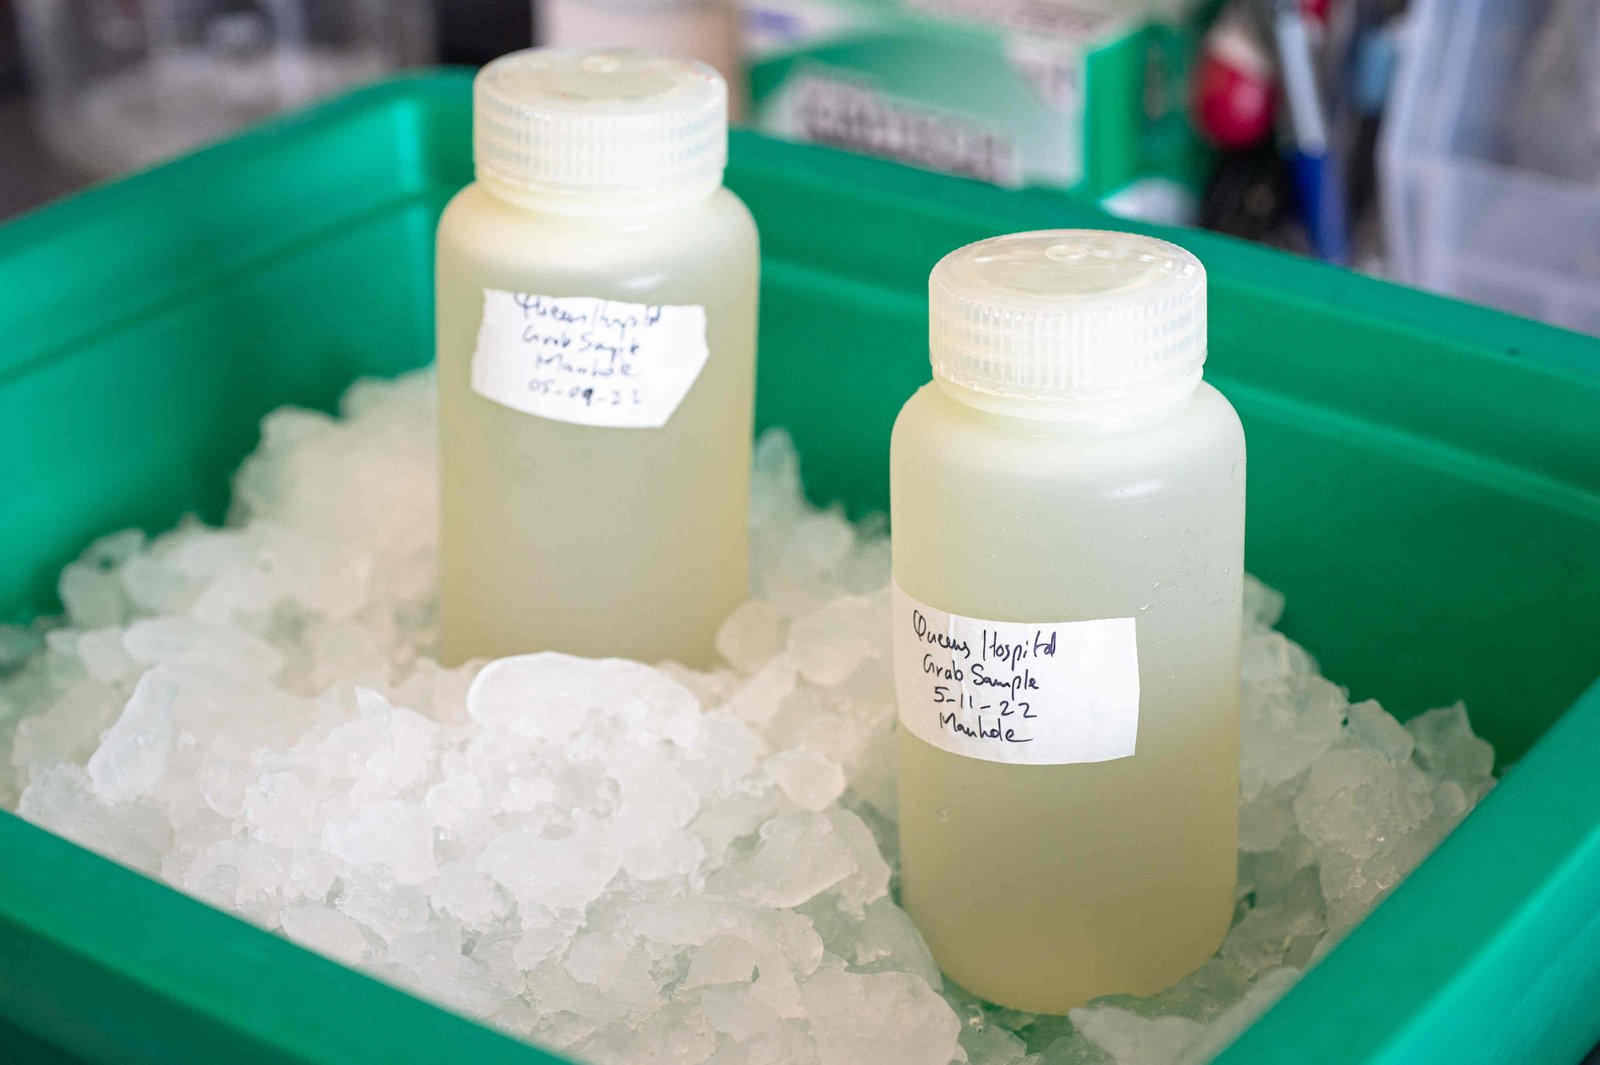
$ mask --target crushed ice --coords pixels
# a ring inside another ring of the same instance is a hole
[[[595,1062],[745,1062],[841,1065],[1080,1065],[1204,1061],[1260,1013],[1422,859],[1492,785],[1493,754],[1457,705],[1400,724],[1372,701],[1351,705],[1305,651],[1274,630],[1283,599],[1252,581],[1247,599],[1238,920],[1216,958],[1153,999],[1110,998],[1056,1019],[990,1008],[942,981],[918,933],[891,897],[896,862],[885,530],[805,503],[793,445],[775,433],[758,443],[753,497],[753,595],[721,628],[718,672],[541,654],[446,670],[434,662],[433,380],[423,374],[354,386],[338,419],[294,408],[275,412],[236,480],[235,512],[225,529],[189,522],[151,541],[135,530],[102,538],[61,575],[65,621],[0,631],[0,801],[28,819],[312,948],[521,1036]]]

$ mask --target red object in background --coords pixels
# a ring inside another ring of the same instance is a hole
[[[1273,130],[1274,90],[1272,67],[1268,52],[1243,19],[1223,17],[1206,36],[1195,74],[1193,93],[1196,122],[1202,133],[1214,144],[1226,150],[1244,150],[1263,142]]]
[[[1300,6],[1303,16],[1319,24],[1326,24],[1332,0],[1301,0]]]

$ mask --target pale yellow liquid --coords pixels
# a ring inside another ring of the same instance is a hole
[[[891,461],[894,574],[907,593],[932,607],[993,621],[1062,621],[1135,617],[1141,688],[1137,751],[1131,758],[1092,764],[1018,767],[949,754],[899,730],[899,806],[904,902],[947,976],[986,999],[1028,1012],[1061,1013],[1102,994],[1159,992],[1203,963],[1219,947],[1232,914],[1236,867],[1244,471],[1243,435],[1231,405],[1207,385],[1172,410],[1120,429],[1030,421],[975,410],[930,383],[906,404],[894,429]]]
[[[748,500],[758,268],[757,230],[742,202],[724,189],[694,203],[635,214],[544,210],[537,204],[512,205],[474,184],[456,196],[439,223],[437,264],[437,324],[440,419],[442,659],[446,662],[540,650],[710,665],[719,622],[746,596]],[[507,408],[471,391],[469,368],[482,316],[484,288],[553,296],[587,296],[658,305],[701,305],[707,310],[709,357],[697,381],[661,429],[595,427],[550,420]]]

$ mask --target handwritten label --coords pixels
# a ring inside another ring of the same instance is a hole
[[[1107,761],[1134,755],[1137,736],[1139,689],[1135,618],[1114,618],[1069,622],[996,622],[937,610],[912,597],[894,584],[893,631],[897,698],[901,725],[926,743],[959,755],[1003,763],[1045,765]]]
[[[483,317],[471,366],[471,387],[479,394],[506,407],[548,419],[593,426],[640,428],[660,427],[668,421],[698,377],[708,357],[705,308],[698,306],[646,305],[587,297],[559,297],[485,289]]]

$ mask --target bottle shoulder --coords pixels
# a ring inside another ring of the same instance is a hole
[[[518,239],[570,239],[578,236],[603,243],[648,244],[656,240],[680,239],[685,232],[702,233],[713,239],[757,241],[756,225],[747,207],[736,194],[724,187],[693,203],[645,214],[574,213],[543,210],[513,204],[472,183],[457,192],[445,205],[438,226],[441,239],[459,243],[474,241],[489,244]]]
[[[1021,482],[1103,484],[1138,478],[1180,478],[1202,470],[1244,462],[1245,446],[1242,424],[1230,402],[1212,386],[1203,382],[1186,402],[1165,416],[1125,426],[1093,429],[995,416],[960,403],[931,381],[909,399],[896,419],[891,439],[891,455],[895,468],[935,475],[1000,477]]]
[[[646,298],[685,286],[673,278],[753,276],[759,264],[759,244],[755,223],[745,206],[734,193],[722,188],[694,204],[641,216],[573,215],[527,209],[508,203],[472,184],[457,194],[445,208],[438,226],[438,263],[441,276],[468,276],[496,286],[533,291],[538,284],[560,292],[570,284],[598,286],[606,291],[637,291]]]

